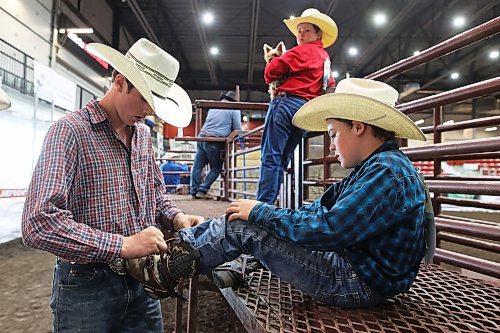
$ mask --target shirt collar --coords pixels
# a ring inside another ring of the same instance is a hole
[[[97,100],[92,99],[87,103],[86,108],[89,115],[90,120],[91,124],[97,124],[109,119],[108,115],[104,109],[99,105],[99,101]]]
[[[394,139],[393,139],[386,141],[369,155],[369,156],[360,163],[355,168],[356,171],[360,169],[366,162],[374,156],[378,154],[386,151],[399,150],[399,147]]]

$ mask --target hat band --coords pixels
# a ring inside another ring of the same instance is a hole
[[[135,67],[137,67],[140,71],[149,76],[157,82],[167,88],[167,92],[169,88],[170,89],[174,82],[174,81],[170,79],[161,73],[155,70],[144,63],[138,59],[132,54],[129,52],[127,52],[126,57],[133,62]],[[160,95],[164,100],[167,96],[162,96]]]

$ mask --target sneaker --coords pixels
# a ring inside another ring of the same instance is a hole
[[[143,284],[145,290],[149,296],[155,299],[174,297],[184,299],[183,295],[177,291],[177,287],[183,280],[191,278],[198,273],[200,262],[200,254],[192,245],[181,241],[164,254],[160,255],[151,255],[137,259],[127,259],[126,264],[128,273],[134,278]],[[170,243],[174,242],[178,242],[178,238],[170,241]]]
[[[212,195],[211,197],[210,195],[206,193],[198,192],[196,195],[196,199],[201,199],[210,200],[212,199]]]

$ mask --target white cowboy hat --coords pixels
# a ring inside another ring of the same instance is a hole
[[[125,55],[114,49],[106,45],[99,43],[90,43],[85,47],[93,54],[109,63],[115,70],[125,76],[141,94],[159,118],[172,125],[180,128],[188,126],[191,121],[192,113],[192,106],[191,101],[187,93],[180,87],[174,83],[179,70],[179,63],[176,59],[156,45],[144,38],[141,38],[131,46]]]
[[[162,159],[171,160],[178,158],[179,158],[179,154],[171,152],[167,152],[163,155]]]
[[[292,122],[297,127],[310,131],[327,131],[326,119],[334,118],[359,121],[376,126],[395,133],[396,137],[426,141],[425,136],[418,126],[407,116],[394,107],[398,98],[398,92],[393,88],[385,83],[368,79],[350,78],[339,81],[335,92],[317,97],[309,101],[300,108],[294,116]]]
[[[327,15],[322,13],[318,10],[313,8],[308,9],[304,10],[300,17],[290,18],[283,21],[291,32],[296,36],[298,32],[297,28],[299,24],[304,23],[309,23],[313,24],[317,26],[321,29],[322,33],[322,38],[323,48],[326,48],[332,45],[336,40],[338,36],[338,28],[335,22]]]
[[[11,101],[9,97],[5,91],[0,88],[0,111],[3,110],[8,109],[11,105]]]

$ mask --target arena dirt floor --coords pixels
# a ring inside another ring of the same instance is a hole
[[[52,276],[55,259],[54,255],[24,247],[20,238],[0,245],[0,257],[2,261],[0,272],[0,332],[18,333],[33,332],[42,333],[51,331],[51,315],[49,305]],[[200,290],[198,304],[198,332],[204,333],[221,332],[245,332],[238,319],[232,312],[218,290],[207,288],[212,290]],[[213,217],[221,215],[228,203],[216,201],[194,200],[187,196],[175,196],[171,196],[179,208],[190,214],[196,214],[208,217]],[[165,332],[173,332],[174,326],[174,300],[163,300],[162,305],[165,327]],[[183,313],[184,320],[186,320],[186,308]]]

